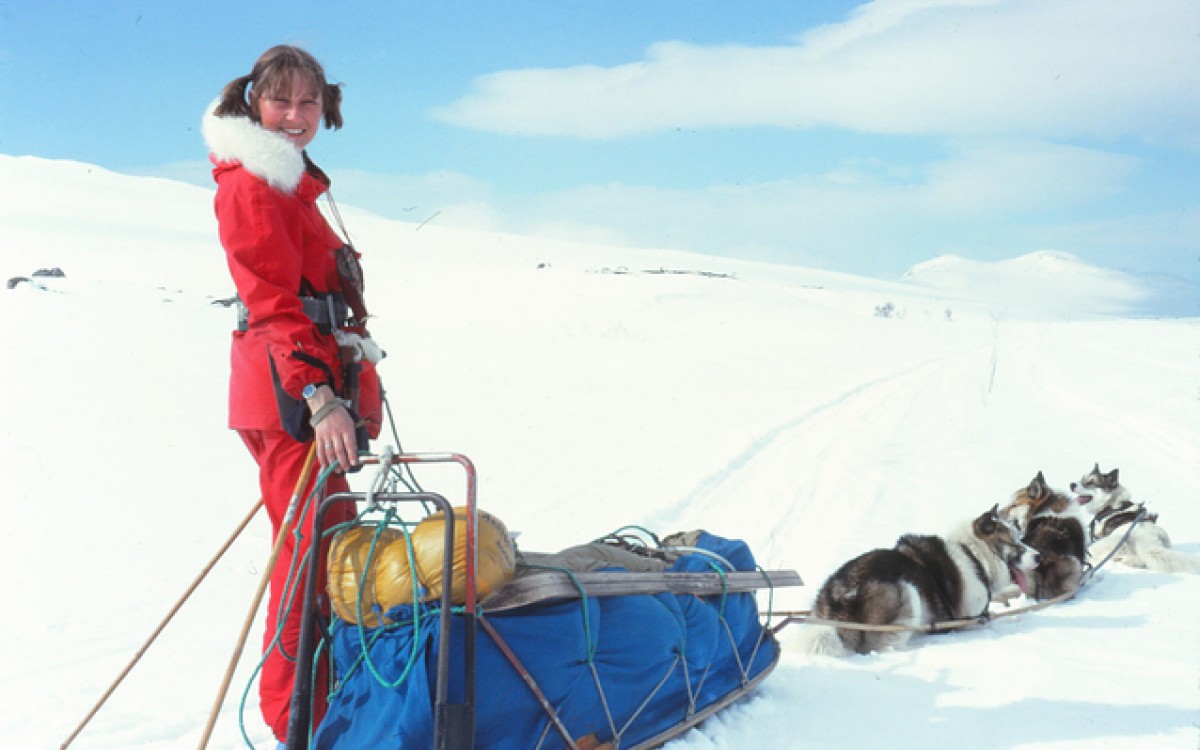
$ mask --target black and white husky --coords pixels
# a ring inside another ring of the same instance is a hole
[[[1158,514],[1150,513],[1143,503],[1134,503],[1128,489],[1120,483],[1118,468],[1104,474],[1097,463],[1093,469],[1082,477],[1079,482],[1071,484],[1071,490],[1081,498],[1091,500],[1082,506],[1092,515],[1090,526],[1094,542],[1089,551],[1091,562],[1097,564],[1106,559],[1114,549],[1121,545],[1112,559],[1130,567],[1147,568],[1162,572],[1200,574],[1200,558],[1172,549],[1168,534],[1158,523]],[[1141,516],[1130,532],[1130,526],[1140,514]]]
[[[1018,529],[999,515],[997,506],[944,536],[910,534],[901,536],[894,548],[872,550],[847,562],[829,577],[817,594],[813,616],[825,620],[886,626],[926,627],[939,622],[979,616],[986,611],[994,595],[1015,583],[1025,590],[1029,574],[1037,564],[1037,554],[1021,541]],[[905,646],[913,630],[867,631],[817,624],[803,629],[801,649],[814,654],[841,655],[851,652],[866,653]]]

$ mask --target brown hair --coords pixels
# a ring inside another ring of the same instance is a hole
[[[278,45],[264,52],[257,60],[250,74],[234,79],[224,87],[214,113],[218,116],[238,116],[249,117],[256,122],[260,120],[252,101],[263,95],[269,96],[280,92],[291,86],[294,78],[298,76],[312,86],[313,92],[320,95],[323,108],[323,117],[326,128],[340,129],[343,123],[340,107],[342,97],[340,84],[330,84],[326,80],[323,68],[317,60],[307,51],[291,45]]]

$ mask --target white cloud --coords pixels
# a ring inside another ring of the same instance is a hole
[[[985,215],[997,219],[1026,213],[1074,209],[1115,194],[1138,163],[1136,159],[1095,150],[1040,142],[984,139],[957,141],[949,157],[918,170],[897,171],[885,162],[856,160],[832,172],[754,184],[714,185],[704,189],[666,189],[618,184],[584,186],[535,198],[526,207],[548,215],[639,216],[651,224],[666,205],[675,209],[688,224],[745,223],[761,228],[775,223],[794,228],[796,221],[822,223],[849,219],[888,221],[904,215],[939,218],[949,215],[965,219]]]
[[[1136,159],[1095,150],[1036,141],[958,139],[945,159],[924,166],[899,169],[886,161],[855,159],[832,171],[761,183],[714,185],[698,189],[658,187],[617,183],[584,185],[566,190],[534,194],[503,194],[468,178],[444,175],[399,179],[394,182],[424,192],[411,198],[426,211],[437,210],[438,225],[577,239],[584,237],[603,243],[674,248],[715,254],[791,262],[829,268],[852,266],[866,273],[897,274],[911,264],[956,247],[966,250],[992,248],[1037,230],[1039,243],[1056,239],[1045,217],[1094,205],[1121,191],[1129,174],[1140,165]],[[1163,240],[1153,226],[1126,238],[1141,248]],[[1034,249],[1006,246],[1006,251]],[[459,184],[461,192],[445,188]]]
[[[1133,157],[1078,147],[1040,142],[1019,142],[990,139],[957,144],[954,158],[930,166],[928,179],[921,189],[923,206],[930,214],[951,213],[961,216],[985,214],[1002,215],[1075,209],[1118,193],[1131,173],[1138,168],[1139,160]]]
[[[1195,85],[1196,70],[1200,70],[1200,4],[1192,0],[1058,0],[1054,2],[881,0],[861,6],[845,23],[819,27],[785,47],[699,46],[678,41],[652,45],[643,60],[607,68],[595,66],[502,71],[476,79],[472,92],[433,113],[436,118],[459,126],[509,133],[607,138],[680,127],[770,126],[775,127],[835,126],[880,133],[1047,137],[1096,136],[1189,137],[1200,117],[1200,88]]]

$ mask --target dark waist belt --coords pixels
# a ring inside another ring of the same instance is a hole
[[[338,293],[331,293],[314,297],[300,296],[304,314],[317,326],[321,333],[328,334],[337,329],[345,328],[349,314],[349,308],[342,294]],[[239,298],[237,304],[237,330],[244,332],[248,330],[249,324],[249,311]]]

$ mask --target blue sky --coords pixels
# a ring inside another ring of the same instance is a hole
[[[334,178],[337,200],[395,218],[477,228],[730,255],[894,278],[916,263],[947,253],[994,261],[1038,250],[1065,250],[1099,266],[1200,279],[1200,4],[1193,0],[884,0],[869,3],[804,0],[525,0],[482,2],[203,2],[0,0],[0,153],[80,160],[120,172],[161,175],[209,185],[198,118],[226,81],[247,72],[260,52],[279,42],[302,44],[322,60],[331,79],[344,83],[346,128],[320,134],[309,150]]]

